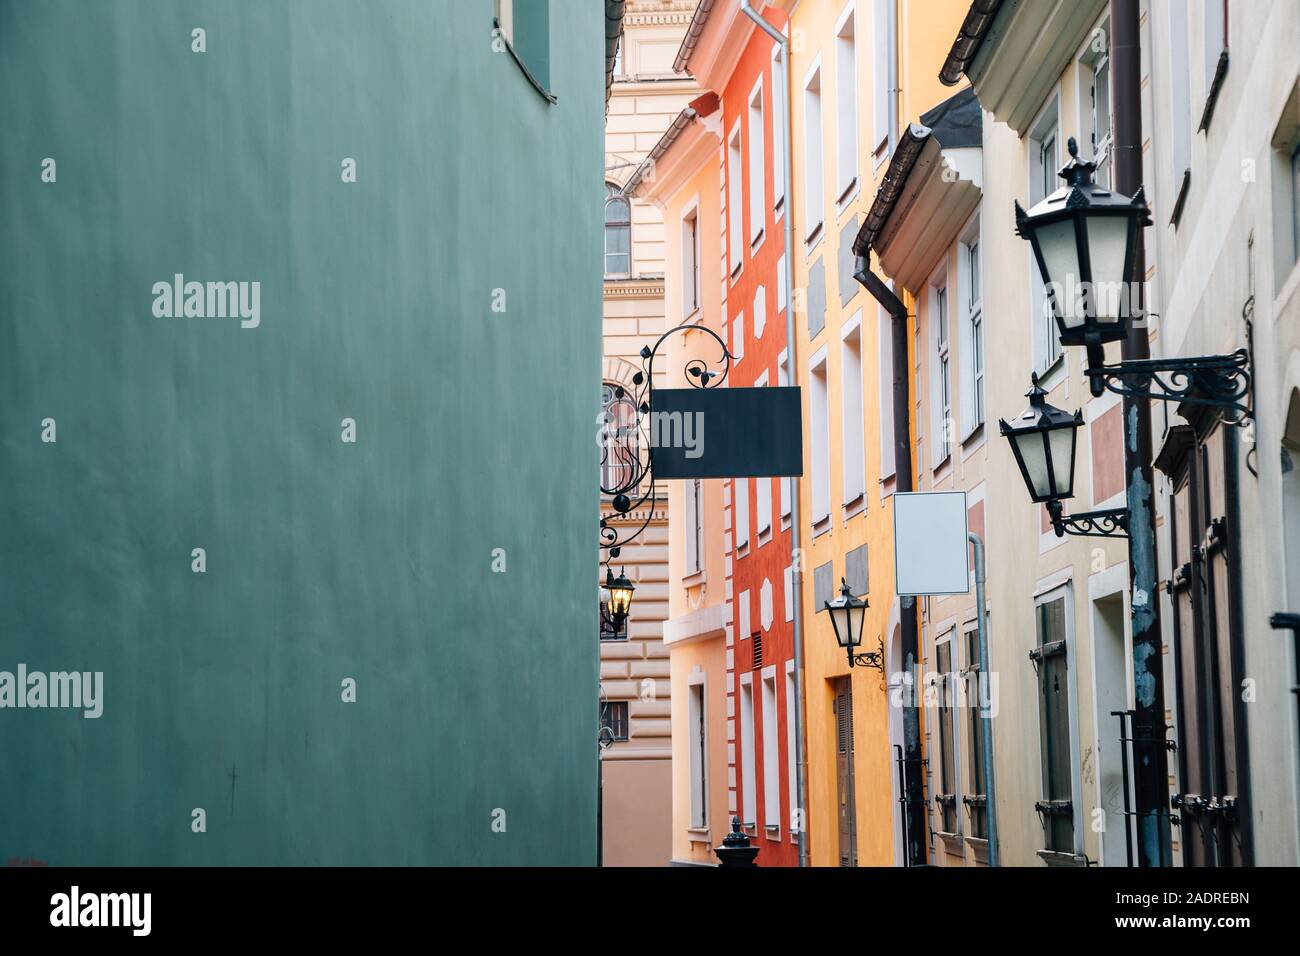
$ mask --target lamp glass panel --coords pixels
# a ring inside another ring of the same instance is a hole
[[[1048,434],[1056,486],[1052,493],[1063,498],[1072,496],[1075,441],[1075,426],[1054,428]]]
[[[847,607],[838,604],[833,606],[830,611],[832,618],[837,641],[840,647],[847,647],[851,646],[850,624],[848,618],[850,612]]]
[[[1114,322],[1121,314],[1120,307],[1126,294],[1124,269],[1129,231],[1129,217],[1121,215],[1090,216],[1087,223],[1089,251],[1093,286],[1090,291],[1094,300],[1097,319],[1102,322]]]
[[[1069,329],[1082,325],[1085,317],[1080,307],[1081,281],[1074,222],[1072,217],[1057,222],[1041,226],[1035,230],[1035,236],[1048,273],[1042,278],[1053,292],[1064,325]]]
[[[1049,485],[1045,446],[1043,440],[1043,433],[1039,431],[1031,431],[1012,435],[1012,439],[1015,443],[1022,463],[1029,479],[1032,496],[1036,499],[1041,499],[1050,495],[1051,489]]]

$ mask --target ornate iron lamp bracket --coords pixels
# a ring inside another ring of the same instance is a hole
[[[1051,500],[1047,505],[1056,535],[1061,538],[1066,535],[1102,537],[1128,537],[1129,514],[1126,508],[1101,510],[1065,515],[1060,500]]]
[[[848,653],[849,667],[861,666],[878,669],[883,675],[884,669],[884,657],[883,638],[878,640],[878,650],[854,654],[850,649]]]
[[[1126,361],[1113,365],[1095,365],[1086,369],[1093,395],[1098,395],[1107,390],[1123,396],[1162,400],[1222,410],[1229,424],[1242,424],[1254,417],[1250,352],[1244,348],[1227,355],[1151,359]]]

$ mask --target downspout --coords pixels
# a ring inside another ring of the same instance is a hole
[[[915,598],[903,597],[900,621],[904,672],[913,677],[912,688],[904,687],[905,698],[903,707],[905,804],[904,809],[908,819],[906,857],[909,866],[924,863],[926,859],[924,804],[920,775],[921,763],[920,726],[915,673],[919,660],[919,650]],[[868,254],[855,257],[854,277],[891,315],[893,379],[893,427],[896,492],[909,492],[913,490],[911,459],[910,410],[908,353],[907,308],[886,283],[870,270]]]
[[[796,484],[791,493],[791,528],[793,611],[792,623],[796,706],[795,711],[797,818],[799,822],[798,843],[798,861],[801,868],[809,865],[807,796],[806,731],[804,716],[806,707],[803,651],[802,588],[802,572],[800,498]],[[792,139],[792,100],[790,76],[790,52],[788,38],[769,23],[753,8],[749,0],[740,0],[740,10],[772,39],[782,51],[782,67],[785,71],[783,146],[786,154],[783,163],[785,265],[787,362],[791,382],[797,382],[796,339],[793,300],[793,271],[794,245],[791,147]]]

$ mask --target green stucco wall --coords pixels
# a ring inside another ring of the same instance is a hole
[[[551,0],[550,106],[491,40],[492,0],[0,1],[0,671],[103,671],[103,717],[70,710],[0,709],[0,858],[60,864],[592,864],[595,854],[597,679],[595,566],[604,5],[586,0]],[[152,288],[182,272],[188,281],[260,281],[260,326],[229,318],[155,318]],[[206,29],[206,53],[191,52],[193,28]],[[192,548],[206,549],[206,573],[192,571]],[[192,832],[192,809],[206,809],[206,833]],[[356,443],[342,442],[342,419],[356,420]],[[343,159],[356,160],[356,183],[341,181]],[[42,442],[42,420],[55,419],[57,442]],[[356,703],[342,701],[343,679],[356,679]],[[42,182],[44,158],[56,159],[57,181]],[[493,573],[494,548],[505,549],[505,573]],[[505,810],[505,832],[493,832],[494,809]]]

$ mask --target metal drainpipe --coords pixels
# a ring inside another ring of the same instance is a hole
[[[795,720],[797,793],[800,827],[798,843],[798,861],[801,868],[809,865],[808,848],[807,780],[804,676],[802,602],[802,557],[800,549],[800,510],[798,488],[796,484],[791,493],[791,527],[793,610],[793,641],[796,707]],[[791,382],[797,382],[796,337],[793,303],[793,259],[794,253],[793,202],[790,145],[792,141],[792,104],[790,74],[790,52],[788,38],[770,24],[753,8],[748,0],[740,0],[740,10],[779,45],[782,52],[782,67],[786,72],[784,87],[784,116],[783,145],[786,153],[783,163],[785,258],[787,365]]]
[[[855,259],[854,277],[892,316],[893,387],[893,427],[895,458],[896,490],[901,492],[913,491],[911,460],[910,408],[908,355],[907,308],[886,283],[871,271],[868,256],[858,255]],[[919,713],[916,702],[915,670],[919,662],[919,645],[914,598],[903,598],[903,611],[900,616],[905,674],[913,676],[913,683],[903,709],[905,766],[905,811],[908,816],[906,858],[909,866],[926,862],[924,803],[921,781],[921,750]]]
[[[1153,478],[1150,402],[1142,397],[1123,398],[1125,468],[1129,519],[1129,554],[1132,658],[1135,688],[1135,709],[1132,721],[1134,785],[1140,866],[1172,866],[1163,667]],[[1139,0],[1110,0],[1115,189],[1131,196],[1142,183]],[[1148,328],[1134,324],[1122,347],[1123,360],[1138,360],[1150,357]],[[1145,257],[1142,233],[1139,229],[1135,271],[1139,294],[1145,279]]]

